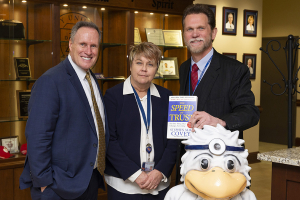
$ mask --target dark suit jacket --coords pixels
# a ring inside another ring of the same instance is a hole
[[[123,95],[123,88],[124,82],[114,87],[107,90],[104,99],[107,111],[110,134],[110,143],[107,152],[107,164],[105,172],[107,174],[125,180],[141,168],[140,156],[141,120],[138,106],[134,94]],[[169,96],[172,95],[171,91],[156,85],[156,87],[161,97],[159,98],[151,95],[152,107],[152,124],[154,148],[155,154],[154,158],[155,164],[154,168],[163,173],[166,177],[170,176],[176,160],[176,148],[177,140],[167,140],[167,131],[168,109]]]
[[[214,50],[213,58],[206,72],[195,91],[194,95],[198,97],[197,111],[204,111],[213,116],[221,119],[226,122],[226,128],[231,131],[240,130],[239,138],[243,139],[243,133],[242,131],[254,126],[258,123],[260,115],[258,108],[254,105],[255,101],[254,96],[251,90],[251,82],[249,78],[250,73],[248,67],[238,61],[220,54]],[[180,95],[189,95],[189,72],[191,64],[191,57],[180,66]],[[176,173],[176,182],[179,183],[179,171],[180,159],[185,151],[183,145],[181,144],[178,149]]]
[[[29,112],[29,116],[26,127],[25,133],[28,145],[28,151],[23,172],[20,178],[20,188],[24,189],[32,186],[37,187],[48,186],[59,195],[63,198],[74,199],[81,195],[87,188],[92,174],[98,148],[98,142],[96,130],[90,107],[85,92],[75,71],[67,58],[63,62],[50,69],[39,78],[33,86],[28,108]],[[107,119],[105,119],[106,124],[105,128],[106,146],[108,145],[109,137]],[[101,90],[96,80],[99,91]],[[94,74],[92,75],[96,81]]]
[[[197,111],[204,111],[215,117],[219,118],[225,121],[228,129],[231,130],[238,130],[242,131],[256,125],[258,123],[260,114],[258,109],[254,104],[255,99],[251,89],[251,83],[249,79],[249,70],[247,66],[231,58],[229,58],[220,54],[214,50],[213,58],[206,72],[195,91],[194,95],[198,97],[198,102]],[[180,95],[188,95],[189,82],[189,71],[191,63],[191,59],[189,59],[180,66]]]

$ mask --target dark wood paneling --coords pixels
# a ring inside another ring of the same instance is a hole
[[[272,178],[271,199],[274,200],[281,200],[285,199],[288,200],[292,200],[299,199],[300,181],[300,171],[298,166],[294,166],[276,163],[272,163]]]
[[[295,146],[298,147],[300,146],[300,138],[298,137],[296,137],[295,140]]]
[[[30,188],[29,188],[22,190],[19,188],[19,178],[21,175],[23,171],[23,167],[19,168],[15,168],[14,171],[14,200],[31,200]]]
[[[13,199],[13,180],[14,182],[13,175],[13,169],[7,169],[5,170],[0,170],[0,200],[8,200]]]
[[[260,152],[256,151],[258,152],[253,152],[249,153],[249,154],[247,158],[249,164],[257,163],[261,162],[261,161],[257,159],[257,154]]]
[[[272,164],[272,178],[271,195],[271,199],[274,200],[282,200],[286,199],[286,169],[284,165],[283,164],[273,163]]]
[[[184,9],[188,6],[188,5],[193,4],[193,0],[169,0],[171,1],[160,0],[108,0],[64,0],[63,3],[86,4],[84,5],[92,6],[90,5],[98,6],[102,6],[108,8],[114,8],[130,10],[149,11],[163,13],[182,14]],[[62,3],[62,1],[60,0],[33,0],[36,1],[43,2],[58,3]]]

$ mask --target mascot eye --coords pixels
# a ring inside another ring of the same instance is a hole
[[[228,160],[227,163],[227,169],[231,172],[233,172],[235,168],[235,164],[233,160]]]
[[[208,169],[209,167],[209,163],[208,159],[202,159],[201,162],[201,169],[204,170]]]

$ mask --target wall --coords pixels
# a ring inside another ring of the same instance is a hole
[[[212,5],[216,5],[216,27],[218,28],[218,32],[215,40],[212,46],[220,53],[226,52],[227,53],[237,53],[237,60],[243,63],[243,54],[246,53],[253,54],[257,54],[256,73],[256,79],[251,79],[252,86],[252,90],[255,96],[255,105],[260,106],[260,90],[261,82],[260,84],[261,76],[260,78],[261,64],[261,53],[259,49],[261,47],[262,37],[262,1],[260,0],[245,1],[235,0],[195,0],[194,3],[207,4]],[[237,36],[227,35],[222,35],[222,23],[223,7],[230,7],[238,9],[237,30]],[[255,37],[243,37],[243,21],[244,9],[250,10],[254,10],[258,11],[257,36]],[[259,123],[258,125],[249,129],[244,132],[244,136],[246,147],[249,152],[255,152],[259,151]]]
[[[263,10],[264,14],[263,23],[264,24],[263,29],[263,37],[286,37],[291,34],[295,36],[300,36],[300,28],[298,20],[300,19],[300,11],[299,13],[300,1],[298,0],[291,0],[287,1],[277,0],[263,0]],[[300,118],[300,107],[297,107],[296,125],[296,137],[300,138],[300,125],[298,122]],[[300,54],[298,51],[298,63],[297,68],[300,64],[300,60],[299,58]],[[300,100],[300,95],[297,95],[297,99]],[[300,91],[299,84],[298,80],[298,91]],[[278,17],[278,13],[280,13],[280,17]],[[298,78],[300,77],[298,73]]]

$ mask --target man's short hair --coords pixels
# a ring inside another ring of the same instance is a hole
[[[71,38],[70,38],[72,42],[74,42],[74,38],[78,30],[82,27],[86,27],[95,29],[98,32],[99,36],[99,43],[100,45],[101,37],[101,32],[98,27],[97,25],[90,21],[89,22],[87,21],[81,21],[77,22],[72,28],[71,33]]]
[[[213,12],[207,5],[199,4],[192,4],[185,8],[184,12],[183,13],[182,23],[183,29],[184,31],[184,21],[187,15],[194,14],[198,14],[202,13],[206,15],[208,18],[208,23],[210,26],[212,31],[215,28],[216,24],[215,20],[215,16]]]
[[[148,59],[154,61],[154,63],[157,63],[157,68],[158,68],[160,63],[162,54],[161,51],[158,46],[150,42],[143,42],[137,45],[134,45],[130,47],[130,52],[129,56],[130,66],[131,66],[135,56],[143,56]]]

